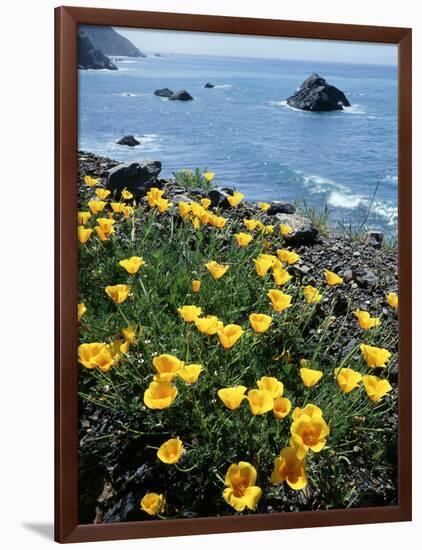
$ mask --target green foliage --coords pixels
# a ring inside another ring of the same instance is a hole
[[[177,184],[187,189],[199,188],[207,192],[214,188],[212,181],[210,183],[203,175],[205,171],[201,171],[198,167],[193,171],[188,169],[184,169],[173,173],[173,175]]]
[[[336,290],[323,285],[322,265],[319,288],[328,298],[326,305],[305,304],[300,282],[294,278],[282,288],[292,296],[292,307],[279,314],[273,311],[267,295],[268,290],[276,287],[271,275],[258,278],[252,259],[263,251],[264,241],[270,241],[271,252],[283,247],[283,239],[277,232],[264,236],[257,233],[248,248],[238,248],[233,232],[245,230],[240,221],[228,222],[222,231],[206,226],[196,230],[177,216],[165,214],[140,206],[131,219],[116,222],[115,231],[108,241],[102,242],[94,236],[79,249],[79,300],[88,308],[79,325],[80,343],[110,342],[122,337],[121,330],[131,324],[138,335],[129,352],[107,373],[79,367],[79,389],[81,398],[123,416],[118,428],[145,450],[144,459],[168,484],[156,488],[167,494],[169,516],[177,516],[182,509],[188,515],[233,514],[222,497],[224,475],[230,464],[243,460],[251,462],[258,471],[257,484],[264,490],[257,511],[345,507],[359,505],[359,488],[349,487],[350,471],[354,472],[354,460],[363,455],[366,476],[385,462],[385,436],[394,437],[385,426],[385,418],[396,410],[395,398],[388,397],[379,403],[369,401],[362,387],[348,394],[341,393],[333,374],[334,366],[350,367],[363,373],[368,372],[357,345],[345,356],[339,351],[333,364],[332,358],[340,337],[342,322],[332,322]],[[269,482],[274,459],[282,447],[289,445],[291,416],[278,421],[271,412],[261,416],[252,416],[246,400],[236,412],[226,409],[216,394],[219,388],[241,384],[253,389],[261,376],[275,376],[284,383],[284,395],[292,401],[292,408],[312,403],[321,407],[331,431],[327,446],[318,454],[309,453],[307,498],[285,485],[275,487]],[[148,410],[143,401],[143,395],[154,375],[152,358],[161,353],[169,353],[188,363],[201,363],[205,369],[196,384],[188,386],[179,377],[174,381],[179,393],[173,405],[163,410]],[[205,336],[180,318],[177,308],[185,305],[198,305],[206,315],[215,315],[225,323],[240,324],[246,331],[232,349],[224,350],[215,336]],[[156,456],[156,448],[167,439],[179,436],[187,451],[177,466],[161,465]],[[396,339],[389,323],[383,319],[381,326],[362,335],[362,341],[395,351]],[[310,389],[305,388],[299,375],[300,358],[310,359],[312,368],[323,370],[324,376],[318,385]],[[106,285],[129,283],[133,292],[122,305],[115,305],[104,291]],[[270,314],[274,322],[266,333],[258,334],[251,330],[248,317],[253,312]],[[136,275],[129,275],[118,262],[132,256],[142,256],[146,263]],[[205,186],[201,172],[175,174],[177,182],[188,187]],[[231,266],[221,280],[214,280],[204,265],[211,259]],[[191,291],[191,279],[201,279],[202,285],[199,294]],[[369,443],[365,438],[366,430],[375,430]],[[318,227],[326,226],[325,213]]]

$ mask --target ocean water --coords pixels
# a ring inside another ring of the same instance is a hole
[[[171,55],[166,57],[122,58],[115,60],[120,71],[79,71],[79,148],[122,161],[144,158],[162,161],[164,178],[181,169],[197,167],[215,172],[217,184],[234,186],[252,200],[283,200],[303,202],[321,212],[328,203],[331,224],[345,223],[357,227],[367,216],[367,225],[395,235],[397,220],[397,67],[385,66],[186,55]],[[313,113],[298,111],[287,106],[285,100],[314,71],[346,93],[352,106],[343,111],[327,113]],[[195,99],[189,102],[171,101],[153,95],[154,90],[164,87],[174,90],[187,89]],[[126,134],[133,134],[142,143],[134,148],[116,145],[116,141]],[[216,85],[212,90],[202,86],[209,81]]]

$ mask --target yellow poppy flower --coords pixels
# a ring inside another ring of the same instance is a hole
[[[97,223],[98,221],[98,226],[95,227],[96,232],[99,237],[102,241],[104,241],[108,240],[111,234],[114,233],[114,228],[113,226],[115,222],[115,220],[107,218],[98,218]]]
[[[189,203],[189,204],[191,211],[194,216],[199,217],[204,213],[204,208],[199,204],[193,201]]]
[[[148,408],[161,410],[169,407],[174,401],[178,393],[177,388],[169,382],[161,381],[152,381],[147,389],[144,393],[143,399],[145,404]]]
[[[88,211],[81,211],[79,212],[78,213],[78,224],[80,225],[84,225],[87,223],[91,216],[91,213]]]
[[[358,309],[353,312],[356,317],[357,317],[358,323],[361,329],[366,330],[380,325],[380,319],[376,317],[370,317],[370,315],[367,311],[363,311],[363,310]]]
[[[100,180],[92,177],[88,175],[84,176],[84,178],[86,185],[88,185],[90,187],[92,187],[98,184]]]
[[[78,321],[80,321],[82,317],[87,310],[86,305],[85,307],[84,303],[79,303],[77,313]]]
[[[293,421],[290,429],[292,436],[292,441],[297,445],[301,445],[305,450],[310,449],[315,452],[320,452],[326,444],[326,439],[329,434],[329,428],[322,416],[309,416],[305,414],[302,414],[298,419]]]
[[[200,316],[202,312],[202,308],[192,305],[184,305],[184,306],[177,309],[177,310],[185,322],[190,323],[194,322],[196,318]]]
[[[244,394],[247,388],[244,386],[234,386],[236,387],[221,388],[217,393],[220,399],[228,409],[233,410],[239,408],[242,402],[246,397]]]
[[[141,499],[140,504],[141,508],[147,513],[152,516],[163,513],[165,508],[166,503],[165,498],[162,494],[152,493],[148,493]]]
[[[231,207],[235,207],[236,206],[241,202],[245,195],[239,192],[235,191],[233,195],[227,197],[227,199]]]
[[[213,216],[209,216],[209,221],[208,223],[215,227],[219,229],[223,228],[227,222],[227,219],[221,216],[211,215]]]
[[[160,213],[164,213],[172,204],[168,199],[161,198],[157,200],[156,200],[155,204],[158,209]]]
[[[295,448],[289,447],[285,447],[280,451],[280,455],[275,458],[273,471],[271,477],[272,484],[278,485],[286,481],[289,486],[294,490],[300,490],[306,487],[308,482],[306,474],[305,461],[304,457],[299,457]]]
[[[249,315],[249,320],[251,325],[255,332],[259,333],[263,333],[267,331],[272,322],[272,317],[268,315],[264,314],[253,313]]]
[[[253,259],[253,260],[255,264],[255,268],[257,273],[260,277],[264,277],[267,273],[272,267],[274,263],[269,259],[264,257],[263,258],[261,254],[257,259]]]
[[[237,341],[242,335],[244,331],[239,325],[235,324],[229,324],[223,327],[218,330],[218,337],[220,342],[224,349],[229,349],[233,347]]]
[[[204,369],[201,364],[190,364],[188,365],[184,365],[178,370],[177,375],[184,380],[185,383],[190,385],[196,383],[201,373]]]
[[[343,284],[343,278],[342,278],[332,271],[326,270],[324,272],[327,284],[330,286],[334,286]]]
[[[273,407],[273,413],[276,419],[280,420],[286,417],[289,413],[291,409],[291,403],[289,399],[285,397],[278,397],[274,400]]]
[[[85,368],[89,369],[93,369],[97,367],[96,357],[106,348],[106,343],[93,342],[95,343],[85,343],[78,346],[78,360]]]
[[[265,225],[264,230],[264,231],[266,234],[270,234],[274,232],[274,225]]]
[[[223,497],[226,502],[238,512],[242,511],[246,508],[254,511],[262,494],[262,490],[257,486],[255,486],[257,475],[255,468],[250,463],[241,461],[237,464],[232,464],[227,471],[225,478],[225,482],[226,488],[223,492]]]
[[[280,234],[281,236],[285,236],[291,234],[293,231],[292,227],[287,224],[280,224],[279,228]]]
[[[240,232],[240,233],[234,234],[235,239],[239,247],[247,247],[253,238],[251,234]]]
[[[116,303],[119,304],[123,303],[127,298],[131,289],[129,285],[122,284],[118,284],[113,286],[107,286],[105,289],[106,294]]]
[[[313,404],[307,404],[303,409],[299,407],[296,407],[293,412],[292,416],[293,420],[298,420],[303,414],[312,418],[321,417],[323,416],[323,412],[320,408]]]
[[[172,355],[168,354],[163,354],[154,357],[152,361],[154,368],[158,374],[158,380],[164,382],[170,382],[177,375],[179,370],[184,364],[184,362],[179,360],[178,358]]]
[[[302,367],[300,370],[300,374],[303,382],[305,386],[309,388],[315,386],[323,376],[323,372],[321,371],[316,370]]]
[[[92,213],[95,214],[96,214],[102,211],[103,210],[107,203],[103,201],[94,200],[90,200],[88,203],[88,206]]]
[[[159,189],[155,187],[151,187],[153,188],[150,188],[146,195],[147,195],[147,200],[150,207],[152,208],[156,205],[156,201],[162,198],[164,194],[164,191]]]
[[[257,389],[253,389],[248,391],[247,398],[250,408],[253,415],[260,415],[264,414],[273,409],[274,400],[271,392],[266,390]]]
[[[199,332],[209,335],[209,336],[214,335],[221,329],[223,328],[223,323],[215,316],[209,315],[203,318],[197,317],[194,321],[195,325]]]
[[[322,294],[314,287],[310,285],[307,285],[303,290],[304,296],[307,303],[308,304],[317,303],[321,301],[322,299]]]
[[[358,372],[350,368],[335,368],[334,373],[338,384],[340,388],[344,393],[348,393],[357,388],[362,380],[362,375]]]
[[[173,438],[166,441],[160,446],[157,452],[157,456],[162,463],[169,464],[176,464],[180,459],[183,449],[183,444],[179,437]]]
[[[192,280],[191,287],[193,292],[197,293],[200,292],[201,285],[201,281],[199,280]]]
[[[200,201],[201,204],[204,209],[207,210],[211,204],[211,200],[207,198],[202,198]]]
[[[280,261],[289,264],[287,265],[292,265],[296,263],[300,260],[300,256],[296,253],[292,251],[290,251],[286,249],[278,249],[277,251],[277,255]]]
[[[91,235],[93,230],[91,229],[87,229],[83,226],[81,225],[79,226],[78,227],[78,239],[81,244],[85,244],[87,242]]]
[[[121,193],[122,198],[125,200],[129,200],[133,198],[133,194],[129,191],[126,189],[124,189]]]
[[[136,333],[133,327],[131,326],[127,326],[126,328],[122,329],[122,333],[125,339],[129,344],[133,344],[136,340]]]
[[[386,367],[385,363],[389,361],[391,354],[387,349],[370,346],[365,344],[361,344],[360,349],[368,367],[374,368],[379,367]]]
[[[127,219],[134,214],[134,207],[127,205],[123,205],[121,209],[121,212],[124,216]]]
[[[292,298],[290,295],[286,294],[279,290],[270,289],[267,294],[271,301],[273,309],[277,312],[281,312],[288,308],[290,308],[292,304],[291,303]]]
[[[179,213],[182,219],[186,219],[189,215],[191,211],[191,206],[187,203],[183,201],[181,201],[178,203]]]
[[[257,382],[258,389],[269,392],[272,398],[274,399],[278,397],[282,396],[284,389],[283,383],[274,377],[262,376]]]
[[[387,301],[391,308],[396,309],[398,308],[398,296],[396,293],[392,292],[389,292],[387,296]]]
[[[123,203],[117,202],[111,202],[110,205],[114,213],[120,213],[125,205]]]
[[[258,206],[263,212],[267,211],[270,207],[271,205],[269,203],[263,202],[258,202]]]
[[[283,285],[287,282],[292,279],[292,277],[287,270],[286,270],[282,267],[278,266],[273,268],[273,277],[276,285]]]
[[[252,219],[244,219],[243,222],[245,225],[248,231],[254,231],[258,226],[260,222],[258,220]]]
[[[205,171],[203,175],[204,179],[209,183],[214,179],[215,175],[216,174],[210,171]]]
[[[97,189],[95,192],[99,200],[104,200],[109,196],[111,192],[110,190],[102,189]]]
[[[392,390],[392,388],[388,381],[385,379],[378,378],[377,376],[364,375],[362,378],[364,387],[367,394],[370,400],[375,402],[380,400]]]
[[[210,272],[214,279],[219,279],[226,273],[229,268],[229,266],[227,265],[223,265],[219,264],[215,261],[211,261],[204,265]]]
[[[145,262],[142,257],[134,256],[130,257],[130,258],[119,261],[119,265],[123,267],[128,273],[133,275],[137,273],[140,268],[145,265]]]

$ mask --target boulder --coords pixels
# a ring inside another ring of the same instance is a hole
[[[125,188],[133,194],[136,200],[146,195],[147,191],[153,186],[161,188],[163,183],[156,179],[161,170],[161,161],[141,160],[120,164],[108,171],[106,186],[109,190],[118,194]]]
[[[217,207],[222,208],[230,208],[230,204],[226,197],[233,196],[234,190],[230,188],[224,188],[220,187],[211,190],[208,194],[207,198],[211,200],[211,207],[213,208]]]
[[[172,96],[174,92],[171,90],[167,88],[162,88],[164,89],[157,89],[154,93],[154,95],[161,97],[166,97],[168,98]]]
[[[133,147],[138,145],[141,143],[132,135],[127,135],[123,137],[118,141],[117,140],[117,144],[126,146]]]
[[[214,88],[215,86],[215,85],[209,82],[207,82],[204,86],[204,88]]]
[[[383,244],[384,235],[382,232],[378,231],[369,231],[365,234],[364,239],[364,243],[367,245],[377,249],[381,248],[382,242]]]
[[[296,207],[292,204],[285,201],[273,201],[270,206],[266,212],[267,215],[286,214],[294,214],[296,210]]]
[[[352,270],[353,275],[353,279],[360,287],[369,288],[373,288],[379,285],[379,280],[377,276],[370,270],[366,268],[362,267],[357,268]]]
[[[315,112],[328,111],[343,110],[343,106],[350,106],[350,103],[344,93],[334,86],[327,83],[325,79],[316,74],[313,74],[305,80],[294,94],[287,99],[287,104],[295,108],[302,110]]]
[[[319,233],[316,227],[312,225],[309,219],[299,214],[283,214],[279,213],[274,215],[279,223],[288,225],[294,230],[290,234],[285,236],[284,238],[287,245],[292,246],[311,245],[316,243],[319,237]]]
[[[186,101],[193,100],[193,97],[185,90],[182,90],[175,92],[170,96],[169,95],[169,100],[175,100]]]

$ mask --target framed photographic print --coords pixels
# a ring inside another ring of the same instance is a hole
[[[56,8],[56,460],[56,541],[70,542],[411,520],[411,29],[66,7]]]

